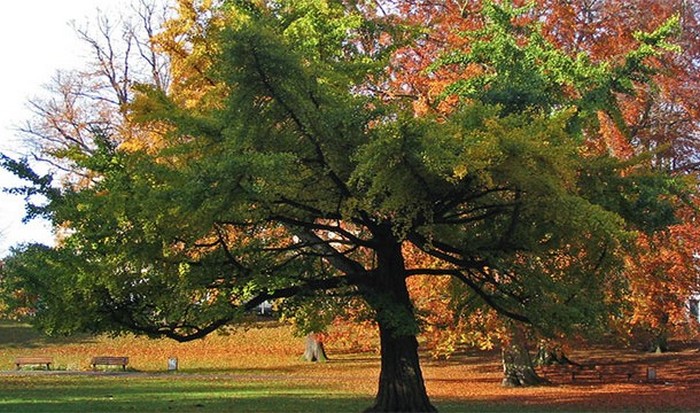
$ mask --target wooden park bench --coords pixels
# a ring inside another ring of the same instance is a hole
[[[584,371],[582,366],[573,365],[569,364],[555,364],[551,365],[545,366],[540,367],[540,372],[544,378],[548,380],[553,378],[562,377],[560,378],[567,377],[572,381],[575,381],[577,376],[581,377],[580,376]]]
[[[640,372],[639,368],[635,366],[625,365],[596,365],[594,369],[598,372],[600,381],[609,381],[616,378],[621,378],[628,382],[632,380],[632,378],[636,376],[640,376]]]
[[[15,359],[14,363],[18,371],[23,365],[45,365],[47,370],[50,370],[50,366],[53,362],[53,357],[19,357]]]
[[[595,367],[600,376],[600,381],[610,381],[616,378],[621,378],[628,382],[630,382],[634,380],[638,382],[657,382],[657,371],[656,367],[639,365],[628,365],[614,364],[612,365],[598,365]]]
[[[584,366],[560,366],[543,368],[544,377],[557,375],[570,377],[571,382],[583,382],[588,381],[611,382],[623,381],[630,382],[634,380],[651,382],[656,380],[656,371],[652,368],[647,368],[646,372],[641,366],[617,364],[602,364],[604,365]]]
[[[98,365],[113,366],[122,366],[122,369],[125,371],[129,360],[128,357],[124,357],[118,356],[120,357],[110,356],[100,356],[91,358],[91,365],[94,371]]]
[[[610,366],[588,366],[584,365],[558,364],[541,367],[540,371],[545,379],[552,379],[569,380],[572,382],[593,381],[602,381],[603,375],[608,373],[611,371],[606,368]]]
[[[626,364],[598,364],[596,365],[553,365],[540,367],[540,372],[545,379],[564,379],[569,378],[571,382],[588,382],[592,381],[605,382],[617,382],[621,381],[630,382],[634,381],[643,382],[653,382],[657,381],[657,373],[655,367]]]

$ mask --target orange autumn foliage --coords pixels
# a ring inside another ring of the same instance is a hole
[[[639,43],[634,33],[650,31],[676,14],[680,17],[681,29],[673,41],[684,50],[678,57],[648,62],[657,70],[650,74],[654,82],[652,87],[637,87],[633,96],[618,95],[619,118],[613,119],[610,114],[598,112],[598,133],[588,136],[587,149],[593,153],[609,153],[621,159],[628,159],[642,153],[652,151],[651,166],[670,169],[679,173],[695,172],[698,163],[693,161],[698,150],[697,137],[700,118],[700,105],[696,97],[700,84],[700,44],[696,41],[700,28],[700,8],[696,2],[639,0],[627,2],[574,2],[559,0],[539,0],[523,18],[539,21],[546,36],[572,55],[585,51],[594,62],[608,59],[619,60]],[[449,49],[469,48],[468,40],[459,33],[481,27],[480,15],[481,1],[436,3],[422,0],[398,1],[400,12],[409,16],[416,25],[428,28],[418,47],[399,50],[395,58],[394,89],[401,91],[400,98],[411,98],[415,113],[419,116],[431,111],[437,114],[448,112],[454,107],[454,101],[438,99],[445,87],[462,78],[468,78],[482,73],[483,68],[471,66],[457,70],[444,66],[436,72],[425,70],[434,58]],[[662,322],[688,326],[686,298],[697,289],[697,254],[700,249],[694,228],[695,221],[685,213],[680,223],[656,234],[639,236],[640,259],[629,259],[629,305],[631,313],[625,315],[628,328],[642,323],[657,329]],[[440,288],[430,289],[428,282],[422,289],[420,280],[411,280],[411,287],[418,307],[432,309],[431,319],[437,326],[425,326],[426,334],[451,342],[444,327],[450,325],[457,328],[463,321],[450,312],[447,296],[438,294],[445,291],[449,282],[440,280]],[[514,1],[515,6],[524,6],[526,1]]]
[[[4,360],[3,369],[13,370],[12,359],[22,356],[53,356],[56,366],[66,370],[57,375],[6,372],[5,388],[14,388],[17,400],[25,400],[21,391],[37,387],[77,389],[75,379],[85,375],[87,385],[102,386],[118,386],[118,380],[133,390],[150,381],[163,381],[170,388],[162,388],[164,396],[180,389],[183,381],[193,381],[196,387],[212,389],[212,383],[226,383],[232,387],[241,386],[244,392],[249,392],[249,383],[267,388],[265,398],[283,397],[300,389],[314,389],[316,398],[328,393],[333,397],[370,398],[376,389],[374,381],[366,379],[378,375],[379,359],[376,355],[355,353],[340,354],[344,349],[329,345],[330,363],[305,363],[300,360],[301,342],[289,326],[266,322],[231,331],[225,335],[215,334],[190,343],[176,343],[170,340],[153,340],[129,335],[120,337],[96,336],[73,339],[37,337],[30,327],[24,325],[0,324],[3,340],[0,344],[0,357]],[[570,375],[549,376],[556,385],[513,390],[501,387],[502,369],[496,352],[475,352],[457,355],[450,361],[430,360],[423,365],[428,391],[451,411],[482,411],[490,408],[505,411],[627,411],[698,411],[700,384],[696,378],[700,367],[700,354],[693,347],[685,346],[669,361],[668,356],[591,347],[581,348],[568,355],[575,360],[590,365],[606,360],[616,360],[641,369],[648,366],[656,368],[659,379],[656,383],[641,383],[635,379],[629,382],[623,377],[607,377],[602,381],[590,378],[571,383]],[[130,365],[139,373],[116,376],[112,373],[103,374],[90,372],[89,360],[96,354],[127,354],[130,358]],[[169,357],[178,357],[180,374],[164,373]],[[273,382],[284,382],[284,394],[278,394]]]
[[[699,332],[697,320],[691,317],[688,308],[688,299],[692,293],[697,294],[700,290],[700,255],[700,230],[692,219],[680,224],[672,226],[666,230],[649,236],[640,235],[638,241],[640,254],[629,262],[629,278],[630,282],[629,311],[625,316],[629,318],[628,331],[638,341],[660,339],[675,337],[687,339],[697,338]]]
[[[622,2],[575,2],[560,0],[539,0],[521,19],[538,21],[541,25],[545,36],[570,54],[587,53],[594,62],[609,59],[621,61],[626,53],[637,45],[636,32],[649,32],[674,15],[680,16],[681,29],[674,41],[684,52],[662,62],[657,59],[651,62],[656,68],[656,73],[652,73],[654,88],[636,86],[636,96],[617,95],[621,118],[613,121],[601,113],[599,134],[605,138],[597,150],[608,151],[624,158],[644,150],[656,150],[662,145],[667,145],[659,156],[672,159],[673,168],[688,167],[688,156],[698,149],[695,135],[700,114],[700,104],[696,97],[700,82],[700,47],[697,36],[700,31],[700,6],[695,2],[672,0],[661,2],[653,0],[637,0]],[[441,96],[446,87],[458,80],[473,77],[483,73],[484,68],[474,65],[461,68],[446,66],[434,71],[426,70],[434,59],[449,50],[461,49],[468,50],[469,42],[461,33],[482,27],[481,1],[448,2],[438,3],[422,0],[398,0],[395,7],[424,33],[415,47],[402,48],[394,55],[391,91],[386,94],[399,101],[409,99],[417,116],[430,112],[443,113],[451,111],[455,106],[455,98]],[[524,1],[512,1],[517,7],[532,3]]]

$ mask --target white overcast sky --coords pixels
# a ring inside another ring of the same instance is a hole
[[[132,2],[128,0],[4,0],[0,4],[0,151],[15,156],[24,152],[16,129],[30,116],[26,108],[27,99],[42,95],[42,85],[47,84],[58,69],[82,68],[87,49],[77,38],[70,24],[72,20],[80,25],[89,21],[94,21],[98,9],[108,13],[126,9]],[[1,193],[0,198],[0,258],[6,255],[10,247],[19,243],[34,242],[51,243],[53,238],[49,227],[44,223],[35,221],[27,225],[22,225],[21,220],[24,214],[23,200],[19,197]],[[12,175],[0,169],[0,188],[17,184]]]

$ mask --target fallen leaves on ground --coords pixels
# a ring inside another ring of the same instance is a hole
[[[0,361],[10,370],[15,356],[53,355],[57,367],[66,370],[88,370],[90,357],[98,355],[122,355],[130,357],[130,367],[137,371],[158,373],[166,370],[168,357],[178,357],[180,374],[198,374],[257,380],[293,381],[343,393],[372,396],[376,391],[379,374],[379,357],[376,352],[358,353],[326,343],[330,359],[327,363],[308,363],[301,361],[304,343],[303,338],[294,336],[290,326],[269,321],[249,329],[236,329],[225,335],[213,335],[203,340],[183,344],[168,340],[152,340],[132,336],[116,337],[84,337],[73,340],[54,340],[36,337],[30,339],[12,340],[12,330],[6,323],[0,326]],[[625,375],[604,375],[601,381],[592,371],[572,381],[568,371],[548,376],[553,385],[531,388],[504,388],[500,386],[502,375],[498,351],[483,352],[475,351],[457,354],[448,360],[435,360],[426,355],[422,365],[429,396],[437,403],[455,401],[470,401],[496,404],[529,406],[546,410],[635,411],[700,410],[700,343],[676,344],[676,352],[657,354],[612,347],[582,348],[568,354],[571,359],[591,368],[596,365],[621,365],[633,367],[638,373],[628,381]],[[656,368],[657,380],[646,381],[646,367]]]

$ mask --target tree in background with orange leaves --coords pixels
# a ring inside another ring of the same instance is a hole
[[[618,85],[629,94],[618,93],[614,97],[620,105],[596,111],[598,135],[588,135],[587,148],[592,153],[610,153],[620,159],[629,160],[642,153],[652,153],[651,163],[657,168],[676,174],[695,174],[698,157],[698,103],[695,95],[700,85],[698,58],[700,51],[697,38],[700,9],[694,2],[680,1],[658,2],[652,1],[615,2],[598,0],[575,2],[553,0],[533,2],[534,6],[519,17],[520,21],[537,21],[542,24],[544,35],[571,54],[584,53],[595,61],[619,58],[639,41],[634,31],[647,31],[676,15],[681,27],[675,42],[682,47],[683,53],[671,59],[658,59],[646,75],[653,83]],[[626,273],[625,294],[611,294],[627,303],[628,311],[610,313],[610,321],[626,325],[627,332],[654,331],[658,334],[669,329],[668,325],[692,327],[687,318],[686,299],[697,287],[696,257],[700,249],[692,230],[695,220],[691,211],[676,213],[670,208],[665,211],[667,223],[675,213],[678,223],[670,227],[657,226],[652,233],[638,235],[638,247],[640,251],[630,258]],[[429,31],[417,46],[407,47],[395,54],[396,70],[393,77],[393,98],[398,98],[411,105],[418,116],[428,113],[450,113],[455,107],[455,95],[446,95],[445,90],[476,77],[486,78],[487,66],[471,62],[457,70],[447,67],[428,70],[434,63],[434,56],[444,54],[446,48],[470,48],[470,42],[459,34],[483,27],[482,2],[474,1],[436,3],[419,1],[400,2],[401,13],[427,26],[445,28]],[[476,311],[476,323],[467,323],[469,312],[458,317],[448,303],[451,299],[444,289],[435,290],[427,286],[418,290],[417,302],[427,304],[433,309],[431,317],[436,326],[456,328],[437,328],[427,323],[426,331],[435,338],[435,348],[450,352],[458,336],[467,342],[465,332],[479,331],[479,324],[487,322],[481,310]],[[494,327],[492,337],[508,338],[508,334]],[[476,335],[487,345],[493,345],[486,335]],[[625,331],[620,338],[630,337]]]

